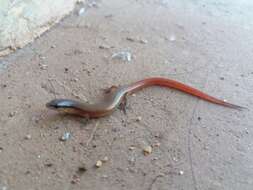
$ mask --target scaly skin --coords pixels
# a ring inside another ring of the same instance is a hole
[[[93,104],[89,104],[81,102],[75,100],[65,99],[55,99],[46,104],[47,107],[53,109],[70,114],[72,114],[84,117],[93,118],[97,118],[109,115],[113,112],[118,105],[125,101],[126,96],[147,87],[152,86],[159,86],[164,87],[173,88],[186,93],[192,95],[209,102],[223,106],[235,109],[242,109],[243,107],[233,104],[227,102],[209,95],[195,88],[189,86],[180,82],[165,78],[158,77],[154,78],[149,78],[124,86],[120,87],[112,86],[109,91],[106,95],[104,99],[100,102]]]

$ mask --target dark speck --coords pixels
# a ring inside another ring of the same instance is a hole
[[[66,73],[70,70],[68,68],[64,68],[64,72]]]
[[[196,118],[199,120],[197,121],[201,121],[202,118],[200,117]]]
[[[225,78],[224,77],[220,77],[220,80],[224,80]]]
[[[46,163],[45,166],[48,167],[52,167],[54,165],[51,163]]]
[[[14,117],[15,116],[15,112],[10,112],[8,115],[8,117]]]
[[[78,174],[82,174],[86,172],[87,170],[86,166],[84,165],[83,165],[79,167],[77,172]]]

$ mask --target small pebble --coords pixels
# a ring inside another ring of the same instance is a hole
[[[79,17],[80,16],[84,14],[85,12],[85,8],[83,6],[78,12]]]
[[[155,142],[153,146],[156,147],[158,147],[162,144],[158,142],[156,142],[156,144]]]
[[[115,53],[111,56],[113,59],[121,59],[123,61],[131,62],[132,58],[132,54],[128,51],[123,51]]]
[[[197,121],[201,121],[201,117],[196,118],[199,120]]]
[[[86,166],[83,164],[81,164],[83,165],[78,168],[78,173],[81,174],[85,173],[87,170]]]
[[[220,80],[224,80],[225,78],[224,77],[220,77]]]
[[[98,47],[101,49],[108,49],[112,48],[108,45],[103,44]]]
[[[64,68],[64,72],[66,73],[70,70],[68,68]]]
[[[126,40],[133,42],[135,41],[135,39],[131,37],[127,37]]]
[[[158,132],[153,136],[157,138],[162,138],[162,134]]]
[[[43,60],[47,58],[46,57],[41,55],[39,55],[39,58]]]
[[[52,167],[54,165],[51,163],[46,163],[45,166],[48,167]]]
[[[143,151],[144,155],[146,156],[152,153],[152,147],[150,146],[148,146],[144,148]]]
[[[98,160],[95,165],[97,168],[100,168],[102,165],[103,164],[101,160]]]
[[[39,64],[40,69],[42,70],[46,70],[48,67],[48,65],[44,64]]]
[[[102,160],[102,162],[107,162],[109,159],[106,155]]]
[[[130,150],[134,150],[136,148],[134,146],[130,146],[129,149]]]
[[[143,44],[147,44],[149,42],[145,39],[141,39],[139,42]]]
[[[76,78],[72,78],[71,81],[76,82],[78,82],[78,79]]]
[[[72,184],[76,184],[80,182],[80,177],[76,175],[73,175],[73,177],[71,181]]]
[[[25,137],[26,140],[30,140],[31,139],[31,135],[29,134],[28,133]]]
[[[2,84],[1,86],[2,88],[6,88],[8,86],[6,84]]]
[[[140,117],[139,115],[136,119],[137,122],[141,121],[142,119],[141,115]]]
[[[70,137],[71,136],[69,132],[65,132],[67,133],[63,133],[65,134],[61,137],[60,138],[61,141],[67,141]]]
[[[135,162],[135,158],[133,157],[132,157],[128,159],[129,163],[133,164]]]
[[[184,173],[184,171],[180,170],[179,173],[179,175],[183,175]]]
[[[15,116],[15,112],[11,112],[7,115],[10,117],[14,117]]]
[[[169,42],[170,41],[172,42],[176,40],[176,36],[175,35],[171,35],[169,38]]]

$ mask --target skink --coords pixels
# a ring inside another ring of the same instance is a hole
[[[235,109],[242,109],[243,107],[233,104],[227,102],[209,95],[197,89],[177,81],[171,79],[158,77],[149,78],[132,83],[132,84],[119,87],[114,86],[110,88],[109,92],[105,96],[105,97],[101,102],[90,104],[74,100],[68,99],[55,99],[47,103],[46,106],[48,108],[67,113],[89,118],[97,118],[109,115],[123,102],[125,101],[126,96],[131,94],[144,88],[151,86],[159,86],[164,87],[173,88],[186,93],[192,95],[209,102],[223,106]]]

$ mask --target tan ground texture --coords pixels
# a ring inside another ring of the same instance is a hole
[[[80,11],[80,7],[32,44],[0,60],[0,190],[60,190],[75,189],[128,190],[132,189],[141,190],[215,190],[220,189],[235,190],[239,189],[251,190],[253,186],[253,68],[252,5],[250,1],[201,1],[129,0],[107,0],[98,2],[80,15],[75,14]],[[127,84],[151,76],[160,76],[172,78],[196,87],[215,96],[224,98],[231,102],[247,107],[249,110],[238,111],[211,104],[173,90],[156,87],[146,89],[128,98],[127,113],[117,110],[109,117],[87,121],[81,118],[60,115],[53,111],[46,109],[45,104],[53,98],[69,98],[94,101],[103,96],[103,89],[115,85]],[[121,51],[128,51],[133,55],[130,62],[111,58],[113,54]],[[143,149],[152,146],[152,152],[144,156]],[[70,138],[65,141],[60,140],[65,133],[70,133]]]
[[[81,5],[84,1],[87,5],[89,1],[81,0],[19,0],[0,0],[0,56],[3,56],[17,49],[21,48],[33,40],[47,30],[56,23],[60,21],[64,16],[70,13],[73,9],[76,2]]]

